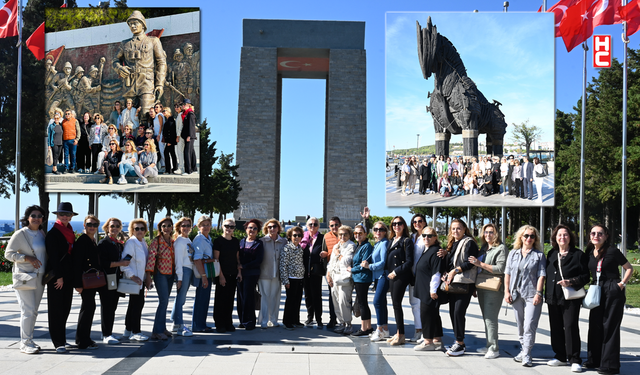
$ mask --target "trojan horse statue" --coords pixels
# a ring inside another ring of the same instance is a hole
[[[496,101],[490,104],[473,82],[467,75],[465,67],[456,49],[448,39],[438,33],[429,16],[425,29],[417,21],[418,55],[424,78],[428,80],[433,73],[435,90],[429,94],[430,104],[427,108],[427,112],[431,112],[435,129],[435,135],[436,155],[448,155],[451,134],[462,134],[464,157],[478,156],[478,137],[480,133],[486,134],[486,153],[501,157],[503,153],[503,140],[507,125],[499,108],[500,103]]]

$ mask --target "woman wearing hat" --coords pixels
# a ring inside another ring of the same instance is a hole
[[[48,258],[45,270],[45,277],[53,273],[53,278],[47,283],[48,323],[50,336],[57,353],[66,353],[66,324],[71,308],[73,293],[72,249],[75,242],[75,235],[73,229],[69,223],[72,217],[76,215],[70,202],[61,202],[55,212],[57,219],[53,227],[47,234],[45,238],[45,246]]]

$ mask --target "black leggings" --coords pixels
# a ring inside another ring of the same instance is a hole
[[[102,144],[92,144],[91,147],[92,160],[91,167],[91,171],[95,173],[98,169],[97,160],[98,160],[98,156],[102,149]]]
[[[422,325],[422,334],[425,339],[431,340],[437,337],[443,337],[443,331],[442,322],[439,311],[440,305],[437,301],[433,300],[428,304],[421,302],[420,305],[420,317]]]
[[[453,327],[455,339],[460,342],[464,341],[465,334],[466,316],[467,309],[470,303],[471,297],[475,289],[474,285],[470,284],[468,289],[470,289],[468,294],[449,294],[449,301],[450,317]]]
[[[178,169],[178,164],[177,157],[175,151],[175,144],[170,144],[172,145],[165,145],[164,153],[165,167],[166,172],[170,172],[174,171]]]
[[[59,164],[59,160],[62,153],[63,147],[62,145],[54,145],[52,148],[53,163],[53,167],[55,167]]]
[[[144,295],[145,291],[143,288],[138,295],[134,294],[128,294],[129,301],[128,306],[125,317],[125,328],[133,334],[141,333],[141,316],[145,301]]]
[[[368,290],[371,282],[366,283],[362,283],[356,282],[354,284],[359,306],[360,308],[361,320],[371,320],[371,311],[368,304]]]
[[[402,302],[406,289],[409,284],[409,280],[403,280],[397,277],[389,281],[390,285],[390,289],[395,319],[396,321],[398,334],[405,335],[404,326],[404,318],[403,313]]]

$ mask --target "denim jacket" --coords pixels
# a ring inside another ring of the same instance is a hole
[[[518,290],[520,296],[526,299],[532,298],[536,295],[538,278],[541,277],[546,277],[546,259],[543,253],[536,249],[532,249],[528,255],[526,261],[521,278],[522,282]],[[514,249],[509,253],[504,273],[511,276],[510,281],[509,290],[512,294],[516,284],[519,263],[522,259],[521,249]]]

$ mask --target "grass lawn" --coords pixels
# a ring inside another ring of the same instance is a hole
[[[10,272],[0,272],[0,286],[8,285],[12,284],[12,273]]]

